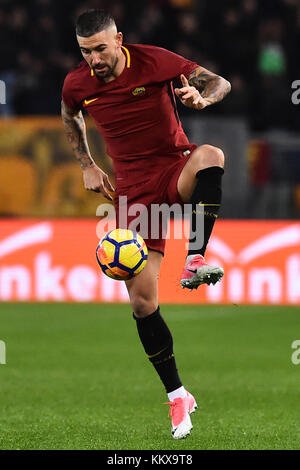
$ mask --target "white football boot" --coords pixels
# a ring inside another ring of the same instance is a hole
[[[170,414],[172,422],[171,432],[174,439],[181,439],[187,437],[190,433],[193,427],[191,422],[190,415],[192,413],[197,409],[197,405],[194,397],[188,392],[187,393],[185,398],[178,397],[171,401],[166,403],[170,405]]]

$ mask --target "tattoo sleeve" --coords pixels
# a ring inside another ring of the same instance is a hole
[[[222,100],[231,90],[231,86],[229,82],[222,77],[215,74],[201,67],[200,67],[191,72],[188,80],[190,85],[198,89],[202,97],[206,99],[209,104],[213,104],[218,102]]]
[[[62,102],[61,113],[63,123],[68,142],[69,142],[74,153],[80,165],[83,170],[87,168],[94,163],[89,150],[86,133],[86,128],[83,116],[81,111],[74,113]]]

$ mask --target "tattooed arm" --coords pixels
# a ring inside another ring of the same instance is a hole
[[[95,163],[90,153],[87,140],[86,128],[83,116],[81,111],[74,111],[69,108],[62,102],[61,111],[62,120],[67,138],[76,157],[83,171],[83,175],[84,185],[87,190],[91,190],[102,193],[107,199],[112,200],[112,198],[108,191],[115,191],[109,180],[108,175],[101,170]]]
[[[183,87],[180,89],[175,89],[176,94],[184,105],[198,110],[222,100],[231,90],[231,86],[229,82],[222,77],[213,73],[202,67],[197,67],[190,75],[188,81],[184,75],[180,76]]]
[[[191,72],[190,76],[188,81],[189,85],[195,87],[200,93],[203,99],[204,97],[209,104],[213,104],[222,100],[231,90],[231,86],[229,82],[222,77],[211,72],[201,67],[199,67]]]
[[[75,113],[62,102],[61,110],[61,114],[64,127],[67,138],[76,157],[83,171],[94,163],[92,157],[91,157],[87,141],[86,128],[83,116],[81,111]]]

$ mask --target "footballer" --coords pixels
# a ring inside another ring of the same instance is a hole
[[[192,204],[191,227],[195,229],[197,214],[202,210],[204,221],[204,244],[197,250],[191,240],[180,282],[183,288],[195,289],[201,284],[215,284],[223,275],[222,268],[208,265],[203,256],[221,204],[221,182],[224,171],[224,153],[218,148],[206,144],[198,147],[189,141],[183,130],[177,111],[175,95],[186,106],[199,111],[222,100],[229,92],[231,87],[228,81],[193,62],[163,48],[139,44],[123,44],[123,35],[118,31],[113,17],[106,10],[94,9],[81,13],[76,24],[76,37],[84,60],[68,73],[64,82],[62,94],[62,118],[67,138],[82,169],[85,189],[102,193],[108,200],[114,200],[119,227],[119,196],[127,196],[127,208],[136,203],[144,204],[148,209],[153,204]],[[197,407],[195,399],[183,386],[178,373],[174,356],[172,335],[160,312],[158,300],[158,277],[165,246],[165,237],[155,238],[149,237],[146,241],[149,252],[147,265],[139,275],[125,282],[141,342],[148,357],[158,374],[167,392],[172,424],[171,428],[173,439],[185,438],[191,432],[192,426],[190,415]],[[116,188],[114,189],[107,175],[95,162],[90,154],[83,115],[83,108],[91,115],[105,141],[108,155],[112,158]],[[173,82],[177,82],[181,86],[173,89]]]

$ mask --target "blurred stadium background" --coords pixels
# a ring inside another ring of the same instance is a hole
[[[0,443],[1,448],[110,448],[143,448],[169,448],[170,442],[152,441],[137,427],[132,436],[123,428],[123,441],[114,440],[94,441],[94,428],[88,428],[89,410],[97,401],[98,381],[91,383],[89,391],[91,402],[78,404],[85,413],[70,424],[69,420],[78,398],[55,401],[48,388],[55,383],[57,396],[69,390],[76,371],[72,369],[72,355],[84,370],[87,355],[93,355],[95,367],[80,378],[89,381],[103,365],[95,357],[99,338],[86,323],[96,321],[96,308],[88,302],[127,302],[127,294],[123,284],[104,277],[97,269],[94,253],[96,245],[97,206],[107,200],[83,189],[81,172],[68,146],[59,116],[62,84],[66,73],[81,59],[76,43],[73,23],[78,14],[88,8],[107,7],[113,14],[126,42],[152,44],[170,49],[229,79],[232,84],[232,92],[223,102],[197,113],[178,105],[183,126],[192,142],[220,145],[227,157],[222,209],[207,254],[208,259],[225,267],[224,281],[217,286],[186,294],[177,283],[184,258],[184,240],[169,240],[160,279],[161,303],[168,303],[167,316],[179,339],[183,324],[178,317],[181,303],[194,327],[194,341],[209,367],[209,377],[219,376],[218,386],[213,379],[203,379],[207,371],[204,364],[202,380],[195,378],[197,349],[185,349],[192,332],[186,328],[186,336],[177,347],[189,352],[180,362],[187,370],[186,377],[205,394],[213,415],[216,386],[225,393],[219,410],[227,410],[221,421],[207,421],[210,435],[199,443],[196,438],[183,448],[291,448],[297,447],[294,403],[292,393],[287,400],[286,387],[296,388],[295,366],[290,365],[290,343],[299,336],[297,314],[300,302],[300,105],[292,104],[293,82],[300,79],[298,52],[300,41],[300,0],[170,0],[120,1],[36,0],[20,1],[0,0],[0,78],[6,86],[6,104],[0,104],[0,272],[0,338],[6,342],[10,356],[6,369],[0,366],[3,375],[2,390],[7,390]],[[100,304],[99,334],[103,345],[107,340],[107,356],[113,345],[127,352],[125,334],[122,343],[109,325],[109,304]],[[111,175],[111,165],[102,139],[87,116],[90,151],[98,164]],[[137,343],[132,326],[121,312],[130,312],[128,305],[113,305],[115,326]],[[238,411],[228,404],[240,399],[229,394],[234,382],[249,399]],[[31,388],[25,387],[23,395],[18,391],[24,368],[37,389],[30,402]],[[86,302],[77,306],[72,318],[70,306],[57,311],[48,301]],[[106,364],[116,380],[109,396],[121,404],[116,385],[120,379],[115,364]],[[158,382],[152,385],[152,370],[140,375],[150,389],[160,390]],[[82,435],[73,440],[65,437],[65,429],[74,434],[81,417]],[[204,324],[208,333],[212,327],[216,335],[205,343],[204,334],[197,336]],[[209,358],[209,353],[215,346],[217,340],[220,363]],[[56,439],[48,441],[52,421],[59,431]],[[141,353],[138,343],[129,359],[137,367],[136,356]],[[38,403],[45,420],[33,412],[33,401]],[[256,305],[251,316],[251,310],[235,309],[240,304]],[[35,365],[24,360],[29,349],[36,359]],[[204,304],[215,304],[211,321]],[[242,427],[252,420],[254,425],[250,433]],[[11,376],[8,368],[10,360],[17,371]],[[251,402],[257,391],[259,404],[259,417],[255,401]],[[243,335],[247,330],[251,344],[245,344]],[[42,375],[43,369],[50,370],[50,379]],[[251,375],[253,359],[256,365],[255,376]],[[232,417],[239,415],[237,429]],[[64,324],[60,335],[58,324],[61,320]],[[5,301],[28,302],[8,305]],[[194,362],[189,362],[188,354],[194,354]],[[244,354],[237,365],[239,352],[243,350]],[[107,410],[105,426],[110,426]],[[139,430],[145,441],[138,441]],[[51,344],[56,343],[56,357]],[[147,423],[150,418],[143,407]],[[262,428],[257,435],[256,423]],[[34,305],[32,301],[46,302]]]

